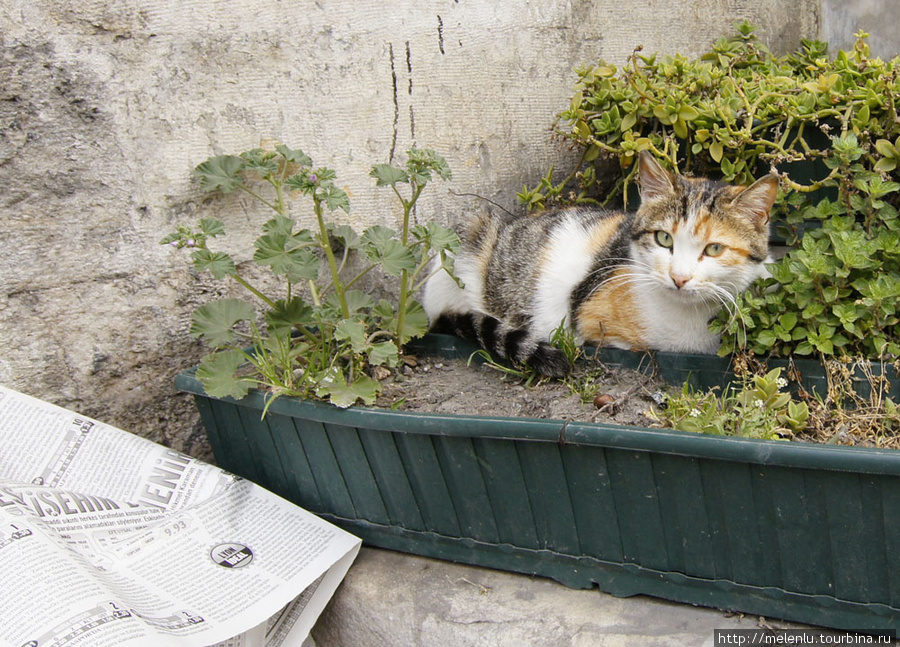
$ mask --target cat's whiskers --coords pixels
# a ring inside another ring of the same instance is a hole
[[[738,306],[736,298],[732,292],[721,285],[710,284],[711,292],[729,313],[730,317],[727,326],[730,326],[736,319],[740,321],[741,327],[745,333],[747,328],[745,319],[743,313]]]
[[[644,261],[625,257],[610,257],[604,260],[611,261],[617,261],[617,263],[611,264],[605,264],[598,268],[588,273],[585,278],[590,278],[591,276],[600,272],[613,272],[620,269],[629,268],[643,268],[652,271],[652,266]]]
[[[622,261],[621,263],[606,265],[590,272],[587,277],[594,275],[601,272],[611,274],[608,278],[604,279],[594,286],[588,294],[588,298],[601,289],[618,287],[625,284],[629,291],[640,285],[658,285],[659,281],[652,276],[652,266],[644,262],[635,259],[620,257],[610,257],[609,261]],[[641,269],[650,271],[642,273]],[[631,270],[624,272],[621,270]]]
[[[594,286],[588,295],[588,299],[601,289],[623,287],[630,292],[636,288],[643,285],[648,285],[653,286],[658,285],[658,281],[647,275],[639,272],[618,272]]]

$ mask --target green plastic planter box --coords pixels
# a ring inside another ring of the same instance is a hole
[[[209,399],[190,371],[177,376],[176,387],[194,394],[218,462],[223,468],[254,481],[361,537],[368,545],[551,578],[571,587],[598,587],[617,596],[645,594],[682,602],[850,630],[900,630],[900,452],[720,437],[601,424],[475,416],[426,415],[358,407],[342,410],[320,402],[277,399],[262,420],[263,395],[255,392],[240,401]],[[717,379],[714,366],[693,366],[689,360],[656,356],[662,370]],[[439,338],[428,342],[449,354],[464,353],[453,341]],[[647,357],[622,355],[621,360],[646,363]]]

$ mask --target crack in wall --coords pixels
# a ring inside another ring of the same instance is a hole
[[[406,41],[406,54],[407,72],[409,77],[408,86],[408,95],[412,98],[413,92],[413,74],[410,41]],[[415,118],[413,105],[410,99],[409,111],[410,125],[410,136],[411,140],[415,145]]]
[[[392,93],[394,112],[393,116],[392,135],[391,145],[389,155],[389,163],[393,163],[397,141],[399,117],[398,84],[393,47],[393,43],[389,43],[389,53],[392,83]]]
[[[388,162],[393,163],[396,152],[399,135],[400,105],[399,90],[400,82],[398,76],[397,64],[393,44],[389,42],[389,55],[391,71],[392,86],[393,118],[391,142]],[[411,47],[411,43],[407,40],[405,44],[407,83],[407,95],[412,98],[414,85]],[[416,137],[415,126],[415,113],[411,98],[408,106],[409,120],[409,134],[414,146]]]

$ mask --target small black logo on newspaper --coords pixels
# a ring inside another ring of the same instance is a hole
[[[216,546],[211,550],[210,555],[211,559],[219,565],[228,568],[238,568],[246,566],[253,560],[253,553],[251,549],[245,545],[234,543],[224,543]]]

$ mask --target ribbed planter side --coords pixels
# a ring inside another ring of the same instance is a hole
[[[194,394],[220,466],[258,483],[362,537],[368,544],[440,558],[550,577],[574,588],[594,586],[619,596],[647,594],[679,601],[845,629],[900,629],[900,452],[703,436],[677,432],[564,422],[404,413],[356,407],[343,411],[322,403],[278,399],[262,420],[263,396],[257,392],[238,402],[209,399],[188,372],[178,377],[177,386]]]

